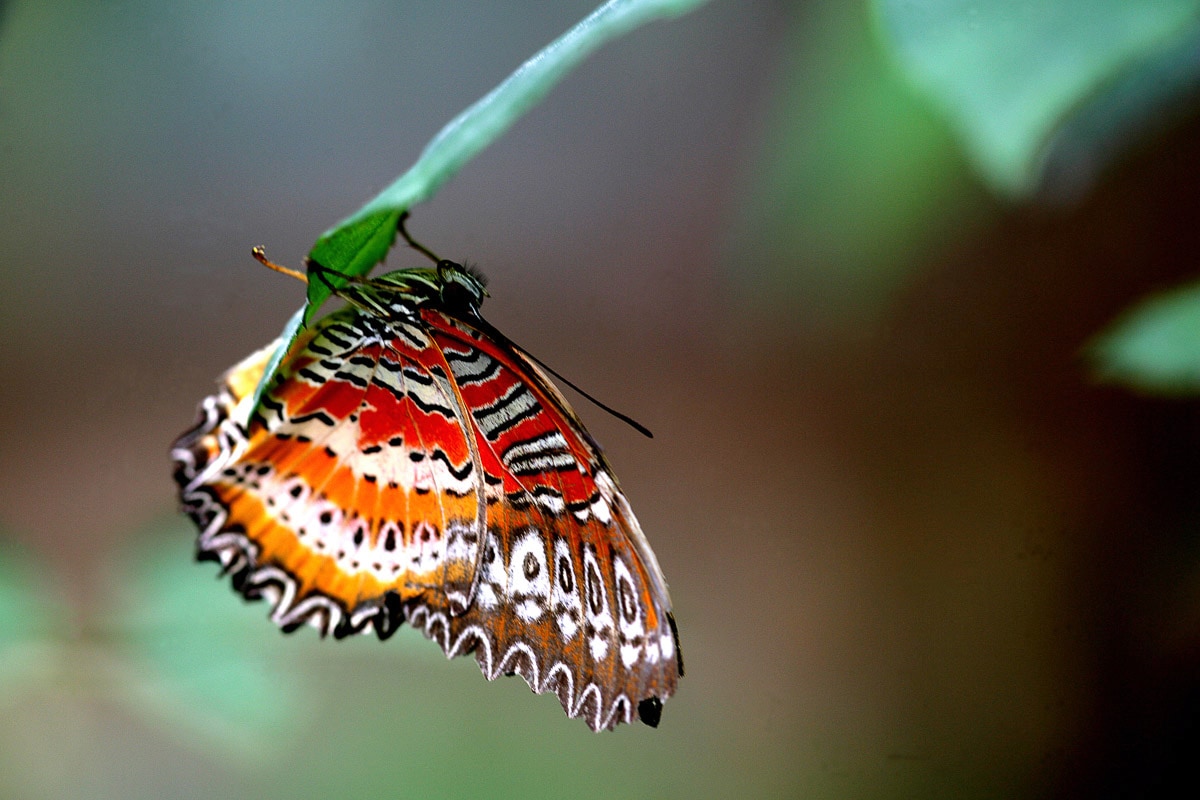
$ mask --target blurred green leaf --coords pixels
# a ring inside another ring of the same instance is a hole
[[[1050,160],[1065,160],[1074,168],[1086,170],[1127,131],[1140,125],[1163,101],[1194,81],[1198,70],[1195,45],[1200,39],[1200,0],[1040,0],[1034,3],[1005,0],[874,0],[878,18],[902,68],[953,122],[980,171],[997,190],[1017,197],[1040,187]],[[1083,126],[1057,141],[1055,135],[1081,116],[1087,119]],[[1070,151],[1060,159],[1052,149]]]
[[[44,595],[44,582],[37,579],[37,574],[26,556],[19,554],[17,548],[9,543],[0,543],[0,648],[15,641],[44,635],[50,627],[50,609]]]
[[[109,685],[134,705],[225,749],[252,757],[266,746],[283,747],[306,726],[298,725],[306,694],[304,676],[295,663],[308,649],[305,643],[281,635],[268,619],[266,603],[246,603],[230,591],[227,578],[214,579],[214,565],[196,565],[191,547],[196,534],[189,520],[177,518],[155,527],[152,541],[162,542],[134,563],[133,574],[115,574],[112,583],[120,600],[101,628],[111,657],[105,664]]]
[[[0,701],[33,679],[51,679],[57,672],[53,667],[61,656],[58,638],[64,616],[63,611],[47,591],[45,576],[40,576],[32,561],[10,542],[0,543]]]
[[[947,125],[930,110],[888,64],[872,34],[867,8],[857,3],[830,3],[804,5],[793,18],[760,154],[724,260],[739,270],[737,285],[761,289],[764,299],[786,298],[786,314],[811,326],[854,330],[878,317],[897,288],[934,247],[969,228],[980,215],[980,193],[972,186]]]
[[[1200,281],[1145,300],[1121,317],[1089,347],[1088,353],[1098,378],[1121,383],[1149,392],[1168,394],[1192,394],[1200,392]]]

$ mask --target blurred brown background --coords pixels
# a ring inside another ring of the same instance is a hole
[[[441,126],[589,10],[592,3],[157,3],[51,0],[0,5],[0,555],[25,577],[10,594],[51,632],[0,673],[0,797],[418,796],[1002,797],[1149,796],[1194,760],[1200,629],[1196,403],[1147,399],[1091,381],[1080,348],[1139,295],[1193,276],[1200,243],[1200,120],[1187,110],[1164,122],[1071,204],[1003,205],[975,183],[951,138],[891,73],[857,4],[717,1],[680,20],[651,25],[602,50],[413,216],[412,233],[442,255],[476,263],[491,277],[488,319],[550,365],[655,430],[647,441],[583,401],[577,405],[614,463],[670,582],[689,672],[656,732],[639,727],[597,737],[516,681],[487,685],[469,661],[448,664],[418,636],[340,644],[279,635],[261,606],[245,609],[209,566],[189,563],[193,531],[176,517],[166,452],[220,372],[276,335],[302,300],[302,288],[250,260],[251,245],[295,267],[316,237],[400,173]],[[781,116],[801,107],[800,182],[773,184]],[[275,676],[287,692],[258,709],[237,676]],[[208,664],[226,643],[253,665],[240,673]],[[214,618],[238,613],[232,645]],[[388,268],[419,262],[398,249]]]

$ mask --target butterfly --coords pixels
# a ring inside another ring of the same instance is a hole
[[[372,279],[343,277],[310,261],[309,275],[325,281],[346,306],[316,321],[292,343],[256,408],[255,390],[280,340],[253,354],[223,375],[218,392],[201,402],[196,424],[171,449],[182,506],[199,527],[197,557],[218,562],[244,598],[269,600],[272,619],[287,633],[307,624],[337,638],[373,631],[384,640],[406,622],[437,642],[449,657],[473,654],[487,679],[519,673],[536,693],[555,692],[569,717],[582,717],[594,731],[637,719],[655,727],[684,670],[663,572],[601,449],[536,360],[481,318],[479,310],[487,291],[481,273],[435,256],[407,237],[411,245],[437,260],[436,267],[398,270]]]

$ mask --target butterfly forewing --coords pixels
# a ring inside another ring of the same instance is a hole
[[[245,597],[270,599],[273,619],[288,631],[306,623],[340,636],[373,628],[385,638],[405,619],[439,642],[450,657],[473,652],[487,677],[520,673],[536,692],[556,692],[569,716],[582,716],[594,730],[639,718],[656,725],[661,702],[673,693],[681,668],[666,588],[658,565],[606,462],[561,394],[524,354],[470,312],[460,316],[439,305],[436,294],[412,296],[401,272],[355,290],[370,294],[370,311],[356,303],[324,318],[295,342],[257,412],[250,416],[252,395],[273,348],[254,354],[224,375],[221,392],[202,402],[199,423],[172,450],[184,506],[200,527],[199,556],[220,561]],[[437,285],[421,270],[420,286]]]

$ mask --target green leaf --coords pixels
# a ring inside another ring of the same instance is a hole
[[[315,244],[308,257],[312,261],[346,275],[357,276],[365,274],[381,261],[394,242],[401,210],[383,210],[371,214],[337,228],[333,234],[324,234]],[[320,306],[331,293],[330,283],[339,284],[343,282],[335,276],[322,275],[310,269],[304,325],[310,324]]]
[[[1125,384],[1147,392],[1178,395],[1200,393],[1200,281],[1145,300],[1121,317],[1089,347],[1088,354],[1100,379]]]
[[[1016,197],[1039,188],[1052,161],[1065,161],[1074,170],[1086,170],[1122,136],[1145,121],[1146,116],[1196,79],[1197,67],[1192,45],[1200,39],[1200,0],[1044,0],[1015,3],[1010,0],[874,0],[878,18],[904,72],[948,115],[981,173],[997,190]],[[1084,118],[1082,128],[1070,131],[1073,121]]]
[[[394,241],[399,216],[416,204],[431,198],[461,167],[505,132],[514,122],[546,96],[560,80],[602,44],[654,19],[681,15],[703,4],[708,0],[609,0],[528,60],[498,86],[451,121],[429,142],[415,164],[392,184],[348,218],[320,236],[308,256],[310,260],[343,275],[354,277],[365,274],[384,258]],[[330,284],[338,285],[344,281],[335,277],[315,278],[310,274],[306,306],[301,315],[304,325],[309,324],[332,291]],[[288,348],[302,329],[293,316],[281,336],[281,344],[256,389],[254,410]]]

